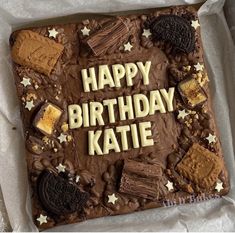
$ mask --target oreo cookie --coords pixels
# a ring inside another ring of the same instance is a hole
[[[57,215],[68,214],[72,213],[76,211],[81,211],[84,206],[89,198],[89,194],[86,192],[81,192],[75,184],[71,183],[66,179],[47,170],[45,170],[40,176],[38,180],[38,193],[39,199],[44,208],[49,212]]]
[[[150,30],[153,35],[153,38],[158,41],[163,41],[171,43],[174,48],[176,52],[183,52],[188,53],[192,52],[195,48],[195,38],[194,31],[189,21],[182,17],[175,15],[162,15],[158,17],[153,19],[149,25]]]

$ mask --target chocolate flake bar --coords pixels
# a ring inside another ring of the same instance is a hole
[[[152,164],[154,165],[146,164],[142,163],[144,162],[139,162],[131,160],[126,160],[124,163],[124,167],[122,173],[122,174],[119,191],[124,193],[129,194],[136,196],[154,200],[159,198],[159,187],[161,182],[162,170],[160,165],[158,164]]]
[[[129,30],[126,23],[121,19],[115,19],[105,25],[105,27],[99,30],[95,33],[90,36],[89,37],[86,41],[87,45],[90,47],[94,54],[94,55],[99,56],[106,53],[107,50],[119,42],[121,38],[125,38],[128,34],[128,30]]]

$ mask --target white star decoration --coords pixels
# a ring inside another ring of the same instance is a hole
[[[78,175],[77,175],[75,181],[77,184],[80,180],[80,176]]]
[[[191,21],[191,25],[196,31],[197,27],[201,26],[200,25],[198,20],[197,20],[193,21]]]
[[[219,180],[216,184],[215,191],[216,189],[218,193],[219,192],[224,189],[223,187],[223,183],[220,181]]]
[[[66,135],[62,133],[61,133],[59,137],[56,137],[59,139],[60,143],[68,141],[67,140],[67,135]]]
[[[27,101],[25,107],[26,108],[30,111],[34,106],[35,108],[34,102],[33,104],[33,100],[29,101]]]
[[[26,86],[31,85],[30,79],[28,78],[22,78],[24,79],[20,82],[24,87],[28,87]]]
[[[132,47],[133,47],[130,43],[129,41],[128,43],[124,44],[124,51],[131,51]]]
[[[150,29],[144,29],[142,35],[146,37],[147,38],[152,35],[152,32],[151,34]]]
[[[195,65],[194,66],[197,72],[198,71],[203,71],[204,67],[204,65],[199,63],[198,63]]]
[[[216,140],[216,136],[209,133],[209,136],[205,138],[207,139],[209,144],[214,143]]]
[[[38,220],[41,226],[43,223],[47,223],[47,216],[45,216],[41,214],[40,215],[40,216],[41,217],[37,218],[37,222]]]
[[[60,163],[56,168],[58,171],[58,173],[62,172],[66,172],[65,171],[66,166],[65,166]]]
[[[48,30],[49,34],[49,38],[50,37],[56,38],[56,37],[58,33],[55,29],[54,27],[52,30]]]
[[[119,199],[114,195],[116,194],[111,194],[113,195],[108,195],[108,203],[116,204],[114,203]]]
[[[84,37],[85,35],[89,36],[90,30],[90,28],[89,30],[86,26],[82,29],[81,30],[81,31]]]
[[[168,191],[172,191],[174,188],[173,187],[173,183],[168,180],[167,184],[165,185],[168,189]]]
[[[178,119],[182,118],[183,119],[188,115],[190,114],[188,113],[187,113],[185,109],[181,110],[180,109],[177,117]]]

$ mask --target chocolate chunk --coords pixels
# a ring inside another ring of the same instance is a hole
[[[88,37],[86,41],[87,45],[90,47],[96,57],[97,56],[107,53],[106,52],[110,47],[112,47],[125,40],[128,35],[129,30],[127,24],[123,20],[119,18],[108,22],[106,25],[95,33]]]
[[[155,200],[159,199],[161,192],[160,188],[161,186],[162,169],[160,165],[158,164],[150,165],[152,164],[144,164],[143,162],[139,162],[131,160],[126,160],[124,163],[119,190],[120,192],[140,197],[148,199]]]
[[[183,158],[178,164],[175,169],[184,177],[188,179],[196,184],[200,187],[207,189],[211,188],[215,183],[217,180],[220,173],[222,169],[223,164],[222,159],[212,152],[203,147],[196,143],[194,143]]]
[[[41,202],[44,208],[48,211],[54,214],[59,215],[72,213],[76,211],[81,211],[84,206],[89,198],[89,194],[86,192],[81,192],[75,184],[71,183],[67,180],[58,175],[56,175],[48,170],[44,170],[40,177],[37,184],[38,186],[38,195]]]
[[[181,81],[178,86],[178,89],[184,101],[189,107],[193,108],[198,105],[203,104],[207,99],[206,93],[205,92],[202,88],[198,82],[198,81],[193,78],[188,78],[188,79]]]
[[[14,62],[23,66],[27,66],[41,73],[48,75],[50,74],[56,63],[64,48],[64,46],[52,40],[42,36],[32,31],[28,30],[23,30],[18,33],[15,43],[12,48],[12,58]]]
[[[40,110],[37,114],[35,118],[33,123],[36,128],[41,132],[46,135],[50,135],[52,134],[56,124],[60,118],[61,114],[62,114],[62,110],[58,107],[50,103],[47,103],[43,105]]]
[[[42,153],[43,151],[43,141],[33,136],[29,136],[29,137],[26,142],[26,146],[29,151],[34,154],[38,154],[38,155]]]
[[[190,26],[190,22],[182,17],[175,15],[162,15],[153,20],[149,26],[155,40],[169,42],[178,51],[189,53],[193,51],[195,47],[195,38],[193,29],[191,25]]]

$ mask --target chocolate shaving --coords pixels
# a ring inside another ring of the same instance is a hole
[[[88,37],[85,41],[90,48],[93,52],[95,56],[97,56],[105,54],[108,49],[120,43],[120,41],[124,41],[129,34],[129,30],[126,22],[123,21],[123,20],[119,18],[114,20],[110,21],[104,25],[104,27]]]

